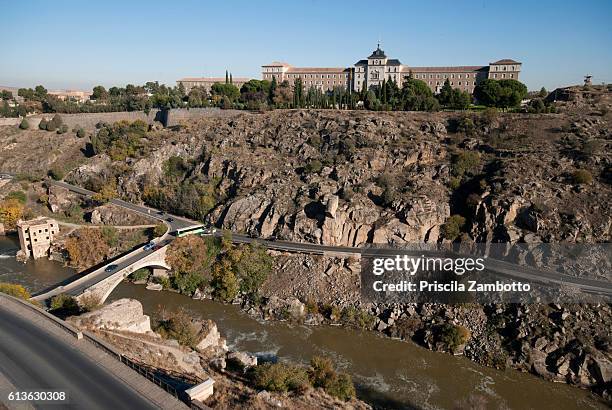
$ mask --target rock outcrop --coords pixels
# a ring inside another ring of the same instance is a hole
[[[147,333],[152,331],[149,316],[144,314],[142,304],[136,300],[132,299],[119,299],[94,311],[82,314],[82,315],[69,318],[69,320],[79,327],[111,330],[116,331],[123,331],[135,333]]]

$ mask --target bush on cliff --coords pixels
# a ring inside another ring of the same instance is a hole
[[[169,339],[175,339],[182,345],[194,348],[198,342],[198,330],[192,321],[189,312],[183,308],[179,308],[178,310],[171,312],[161,309],[157,312],[153,328],[157,332],[164,338]]]
[[[454,352],[461,346],[465,344],[469,340],[471,336],[471,332],[464,326],[448,324],[443,324],[438,330],[438,339],[449,351]]]
[[[453,240],[457,238],[460,234],[462,229],[466,223],[466,219],[460,215],[451,215],[446,221],[442,227],[442,231],[444,238],[449,240]]]
[[[19,126],[20,129],[24,130],[29,129],[30,126],[28,120],[24,118],[21,122]]]
[[[290,391],[300,393],[304,392],[309,386],[309,379],[306,370],[300,367],[281,363],[265,363],[254,367],[251,371],[251,380],[255,387],[261,389],[274,392],[285,392]]]
[[[323,388],[327,393],[342,400],[347,401],[355,396],[355,389],[350,376],[344,373],[337,373],[332,362],[329,358],[316,356],[311,359],[308,375],[310,383],[315,387]]]
[[[66,317],[80,314],[80,308],[78,303],[76,299],[72,296],[65,294],[60,294],[55,296],[51,299],[50,306],[50,311],[54,314],[61,317]]]
[[[590,184],[593,180],[592,174],[589,171],[581,169],[576,171],[573,174],[573,178],[574,183],[579,184]]]

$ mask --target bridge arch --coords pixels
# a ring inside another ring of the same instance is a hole
[[[139,260],[127,267],[118,271],[114,274],[96,283],[84,290],[81,294],[76,297],[79,302],[83,301],[91,297],[99,304],[103,304],[113,291],[124,279],[137,270],[144,268],[149,268],[169,270],[172,268],[165,262],[165,247],[157,253],[152,254],[145,258]]]

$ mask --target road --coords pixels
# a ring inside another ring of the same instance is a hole
[[[543,283],[558,284],[571,287],[582,292],[599,294],[608,297],[612,297],[612,282],[578,277],[550,271],[543,271],[528,267],[515,265],[495,260],[489,260],[487,264],[488,270],[516,280],[526,280]],[[428,256],[439,256],[439,253],[396,249],[392,248],[366,248],[324,245],[287,241],[273,241],[256,238],[232,232],[232,241],[236,243],[250,243],[256,241],[263,244],[268,248],[282,251],[315,254],[343,255],[380,256],[408,255],[417,256],[424,254]],[[112,203],[141,214],[154,218],[167,224],[171,232],[177,229],[200,224],[200,222],[166,214],[160,215],[156,209],[134,204],[113,198]],[[96,193],[61,181],[50,181],[51,184],[63,187],[73,192],[88,196]],[[133,256],[132,262],[147,255],[136,252]],[[167,236],[166,244],[175,237]],[[218,231],[217,236],[223,235]],[[172,217],[172,222],[167,220]],[[96,281],[101,279],[97,276]]]
[[[1,372],[17,391],[62,391],[68,394],[68,403],[43,404],[35,403],[34,407],[51,409],[68,408],[93,410],[95,409],[157,409],[155,405],[132,389],[123,381],[101,367],[97,363],[53,333],[47,331],[38,325],[21,317],[0,304],[0,368]],[[3,391],[3,396],[8,393]],[[0,401],[6,400],[5,396]]]

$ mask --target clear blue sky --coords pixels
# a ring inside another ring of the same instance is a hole
[[[380,37],[387,55],[409,65],[483,65],[502,58],[512,58],[523,62],[522,79],[531,90],[580,83],[584,74],[592,74],[595,82],[612,81],[612,0],[554,1],[547,0],[395,1],[286,0],[282,1],[251,0],[239,1],[138,1],[134,0],[62,1],[0,0],[0,7],[3,29],[0,38],[0,86],[33,86],[40,83],[51,89],[62,88],[88,89],[97,84],[108,86],[142,83],[155,80],[173,85],[178,78],[186,76],[223,76],[227,68],[236,76],[260,77],[260,65],[279,59],[297,66],[351,66],[359,59],[367,57]]]

